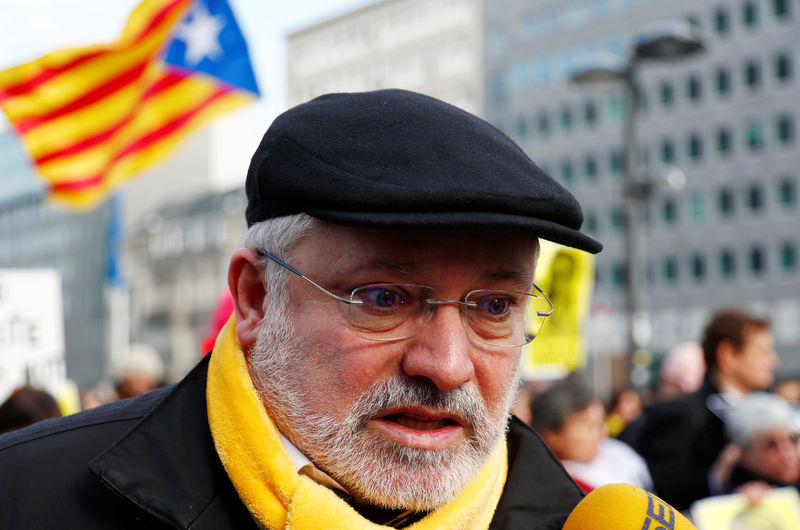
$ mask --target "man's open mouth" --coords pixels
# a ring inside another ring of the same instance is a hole
[[[446,426],[454,426],[458,424],[450,418],[428,418],[406,414],[393,414],[384,417],[385,420],[394,422],[406,428],[423,431],[439,429]]]

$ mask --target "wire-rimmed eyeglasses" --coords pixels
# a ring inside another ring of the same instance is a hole
[[[459,307],[465,329],[472,340],[494,347],[518,347],[530,343],[539,332],[547,316],[553,313],[553,304],[538,286],[533,284],[535,292],[530,293],[492,289],[477,289],[466,294],[464,300],[447,300],[437,299],[435,290],[429,286],[413,284],[377,283],[360,286],[353,289],[348,298],[337,295],[324,288],[287,263],[267,251],[259,250],[259,254],[270,259],[308,282],[329,296],[345,304],[348,326],[355,334],[365,339],[377,341],[392,341],[406,339],[418,334],[433,317],[440,305],[453,304]]]

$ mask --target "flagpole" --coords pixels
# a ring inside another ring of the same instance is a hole
[[[119,194],[113,194],[109,200],[110,204],[110,211],[107,228],[106,249],[106,273],[105,290],[107,313],[107,322],[106,375],[113,378],[113,372],[127,356],[130,340],[129,311],[129,291],[123,268],[123,257],[124,229],[122,217],[122,200]]]

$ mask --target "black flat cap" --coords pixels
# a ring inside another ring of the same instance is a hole
[[[291,109],[278,116],[265,134],[252,159],[246,181],[248,225],[271,218],[303,212],[334,223],[364,227],[408,229],[466,229],[520,231],[529,232],[548,240],[595,253],[601,251],[602,244],[578,231],[584,218],[578,201],[568,191],[541,170],[512,140],[487,122],[456,107],[425,95],[393,89],[362,93],[327,94]]]

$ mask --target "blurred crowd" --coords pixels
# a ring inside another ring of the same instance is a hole
[[[118,400],[134,397],[155,389],[164,384],[165,367],[163,361],[157,352],[148,345],[137,343],[131,345],[127,356],[114,370],[113,382],[102,382],[96,385],[82,389],[79,396],[80,402],[77,406],[65,403],[60,403],[47,390],[27,385],[15,389],[7,399],[0,406],[0,434],[22,428],[42,420],[59,417],[77,411],[76,408],[85,410]]]
[[[698,343],[677,344],[661,361],[657,386],[643,396],[630,388],[621,389],[605,402],[593,393],[587,377],[577,372],[555,381],[529,381],[522,386],[512,412],[534,428],[585,493],[609,483],[629,483],[654,493],[684,512],[696,501],[716,495],[741,493],[755,506],[769,490],[779,487],[800,487],[800,379],[774,380],[778,361],[768,321],[739,310],[726,310],[711,316]],[[85,390],[80,397],[83,410],[118,399],[127,399],[155,389],[163,383],[164,365],[159,355],[147,345],[133,344],[124,362],[117,368],[114,385],[100,385]],[[63,415],[55,399],[41,388],[20,387],[0,407],[0,434],[46,419]],[[228,310],[226,305],[212,320],[203,348],[209,350]],[[220,306],[229,302],[221,298]]]
[[[768,321],[737,309],[716,312],[708,321],[697,343],[677,344],[661,361],[657,386],[643,395],[629,388],[619,389],[606,403],[593,394],[588,378],[577,372],[557,381],[525,383],[513,412],[532,426],[582,489],[587,492],[609,483],[629,483],[653,492],[686,514],[697,500],[734,493],[744,494],[749,505],[757,505],[768,491],[781,487],[800,488],[800,379],[774,379],[778,361]]]

